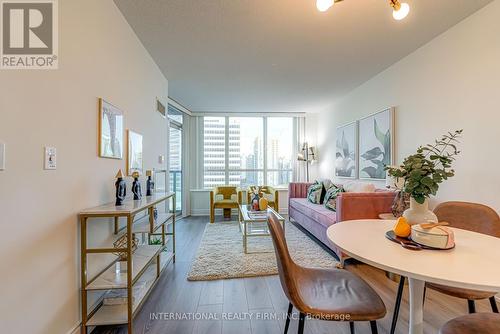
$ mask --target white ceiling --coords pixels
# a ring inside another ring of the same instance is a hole
[[[316,11],[314,0],[116,0],[115,2],[169,81],[169,96],[195,112],[291,112],[315,111],[321,109],[410,53],[485,5],[492,0],[406,0],[411,6],[411,13],[404,21],[395,21],[387,0],[346,0],[336,4],[326,13]]]

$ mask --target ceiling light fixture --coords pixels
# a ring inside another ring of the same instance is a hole
[[[335,1],[333,0],[317,0],[316,3],[317,9],[321,12],[325,12],[333,5]]]
[[[409,14],[410,10],[410,6],[406,3],[402,3],[398,0],[390,0],[390,4],[393,9],[393,16],[395,20],[401,20],[403,19]]]
[[[410,6],[406,3],[401,3],[400,0],[389,0],[390,5],[393,9],[393,16],[395,20],[401,20],[405,18],[409,14],[410,10]],[[321,12],[325,12],[336,3],[344,0],[316,0],[316,5],[317,9]]]

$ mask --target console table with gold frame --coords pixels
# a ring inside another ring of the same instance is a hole
[[[155,220],[155,208],[162,203],[168,209],[168,200],[172,199],[171,208],[175,208],[175,192],[157,193],[151,196],[144,197],[140,200],[125,200],[122,206],[116,206],[112,203],[81,211],[79,215],[81,234],[81,296],[82,318],[82,333],[86,334],[89,327],[104,325],[128,325],[128,333],[132,334],[133,329],[133,318],[140,309],[157,282],[163,269],[171,261],[175,262],[175,213],[166,212],[158,213]],[[106,218],[114,218],[114,233],[116,239],[126,236],[123,246],[104,248],[87,248],[87,226],[92,218]],[[88,309],[88,293],[92,291],[102,291],[116,289],[126,290],[126,304],[116,305],[103,305],[102,296],[91,310]],[[89,254],[118,254],[122,254],[122,261],[119,257],[91,279],[86,276],[88,267],[87,258]],[[134,241],[137,234],[147,235],[148,242],[134,246]],[[118,260],[127,265],[125,270],[116,270]],[[159,244],[151,244],[151,236],[156,236],[160,238]],[[172,239],[172,249],[167,251],[167,237]],[[120,218],[126,218],[126,225],[120,228]],[[142,289],[133,290],[135,284],[140,285]],[[167,231],[169,225],[172,225],[171,231]]]

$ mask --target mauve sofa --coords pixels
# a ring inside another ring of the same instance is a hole
[[[384,190],[380,190],[370,193],[342,193],[337,197],[336,212],[328,209],[324,205],[314,204],[307,200],[307,189],[313,183],[290,183],[289,188],[289,195],[288,210],[289,218],[300,225],[336,253],[340,260],[342,266],[347,256],[329,242],[326,233],[327,228],[335,223],[349,220],[364,219],[378,219],[379,214],[391,212],[391,207],[395,196],[394,192]]]

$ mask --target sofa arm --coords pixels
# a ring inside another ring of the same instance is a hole
[[[289,188],[288,197],[291,198],[306,198],[307,196],[307,189],[314,183],[307,183],[293,182],[289,184]]]
[[[337,222],[349,220],[366,219],[378,219],[379,214],[391,212],[391,209],[396,193],[389,191],[382,191],[384,192],[366,193],[342,193],[337,197],[336,202]]]

